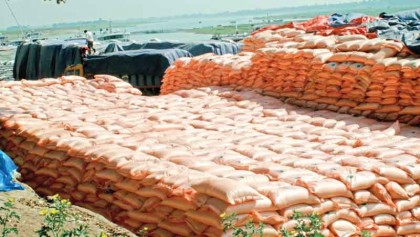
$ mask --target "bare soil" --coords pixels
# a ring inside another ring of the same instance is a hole
[[[33,189],[28,186],[23,184],[26,189],[22,191],[0,192],[0,206],[10,198],[15,198],[14,209],[21,218],[21,221],[11,221],[8,226],[17,227],[19,234],[17,235],[12,234],[10,237],[16,236],[29,237],[38,235],[34,232],[40,229],[45,217],[40,215],[40,211],[48,207],[48,202],[46,199],[42,198],[35,193]],[[119,236],[134,237],[135,235],[129,231],[112,223],[102,216],[80,207],[76,206],[72,206],[70,209],[71,212],[76,214],[79,218],[77,225],[87,225],[89,228],[89,236],[95,237],[100,236],[101,233],[106,233],[109,237]],[[74,227],[74,224],[69,224],[64,227],[67,229]],[[4,213],[0,213],[1,216]]]

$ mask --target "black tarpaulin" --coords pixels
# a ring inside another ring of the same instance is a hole
[[[80,50],[80,46],[76,45],[67,45],[61,50],[59,56],[57,61],[56,59],[55,75],[56,73],[55,77],[62,75],[64,72],[66,67],[71,65],[80,64],[82,63],[81,53]]]
[[[194,56],[197,56],[208,53],[213,53],[218,55],[231,54],[236,54],[240,52],[242,45],[237,43],[219,42],[213,42],[209,43],[204,43],[188,44],[180,48],[187,50]]]
[[[57,77],[63,75],[64,71],[67,66],[82,63],[80,48],[80,46],[71,43],[60,41],[43,41],[35,43],[26,43],[19,46],[16,52],[14,70],[14,77],[17,79],[29,79],[27,80],[38,79],[48,77]]]
[[[61,44],[49,44],[41,47],[40,58],[42,59],[39,63],[39,78],[52,77],[52,76],[56,77],[55,69],[56,61],[59,57],[60,52],[62,49],[63,45]]]
[[[14,78],[19,79],[25,78],[26,76],[27,63],[28,59],[29,51],[29,45],[31,44],[21,44],[17,49],[15,57],[15,61],[13,73]]]
[[[179,49],[167,49],[163,50],[149,49],[143,49],[137,50],[124,51],[100,55],[89,56],[85,61],[84,66],[85,73],[90,74],[102,74],[123,75],[121,74],[134,75],[163,76],[167,68],[177,59],[183,57],[191,57],[192,55],[187,51]]]
[[[27,65],[25,78],[30,79],[28,80],[37,79],[39,75],[39,64],[42,60],[40,58],[41,45],[37,44],[33,44],[31,45],[30,45],[28,53]]]
[[[106,53],[135,50],[144,49],[171,49],[176,48],[183,49],[189,52],[194,56],[201,55],[207,53],[214,53],[218,55],[229,54],[234,54],[238,53],[241,49],[242,45],[238,43],[220,42],[196,43],[184,43],[162,42],[149,42],[143,44],[135,43],[125,44],[117,43],[113,43],[109,44],[105,50],[105,54]]]

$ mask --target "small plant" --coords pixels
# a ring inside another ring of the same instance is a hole
[[[263,237],[263,230],[265,225],[263,223],[259,223],[258,229],[255,225],[252,220],[249,220],[243,228],[236,227],[235,222],[238,220],[236,212],[229,215],[227,215],[224,213],[219,216],[222,218],[223,230],[225,234],[228,230],[232,230],[232,236],[235,237],[251,237],[257,234],[258,236]]]
[[[361,232],[361,236],[364,237],[372,237],[371,233],[367,232],[369,231],[364,230],[362,231]]]
[[[88,229],[86,225],[81,225],[75,228],[68,230],[63,229],[66,223],[77,222],[77,217],[69,212],[69,209],[72,205],[70,201],[61,198],[57,195],[55,195],[49,199],[53,200],[50,208],[42,210],[39,215],[45,216],[44,223],[40,230],[36,231],[39,237],[77,237],[88,236],[87,229]]]
[[[148,234],[148,227],[144,227],[144,228],[138,231],[137,234],[138,236],[142,237],[146,237]]]
[[[295,226],[293,231],[288,231],[284,229],[280,230],[281,235],[284,237],[326,237],[320,233],[322,222],[318,214],[310,214],[306,216],[304,216],[299,212],[294,212],[293,216],[292,214],[292,219],[297,221],[297,224]],[[303,218],[305,218],[309,219],[309,224],[308,226]]]
[[[6,214],[4,216],[2,215],[0,216],[1,236],[4,237],[8,236],[10,234],[15,233],[13,234],[18,234],[18,229],[14,227],[8,227],[7,225],[10,221],[14,219],[16,220],[20,220],[20,216],[14,211],[13,211],[15,199],[13,198],[9,198],[7,202],[5,202],[3,206],[0,207],[0,211]]]

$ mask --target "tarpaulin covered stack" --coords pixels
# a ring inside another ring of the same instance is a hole
[[[14,78],[18,80],[23,79],[33,80],[50,77],[57,77],[63,75],[66,67],[68,66],[82,63],[81,51],[80,50],[81,46],[77,44],[69,42],[52,40],[53,41],[43,41],[35,43],[28,43],[22,44],[17,48],[13,73]]]
[[[144,49],[140,50],[133,50],[110,53],[99,55],[92,55],[87,57],[84,61],[84,69],[87,74],[93,74],[128,75],[133,75],[137,74],[142,75],[157,76],[162,77],[166,69],[177,59],[183,57],[191,57],[192,55],[187,51],[179,49],[164,49],[160,50],[154,49]]]
[[[340,36],[323,36],[311,35],[295,29],[281,29],[274,32],[266,31],[257,34],[254,38],[263,37],[261,45],[266,45],[254,52],[244,52],[235,56],[231,55],[215,56],[210,54],[190,59],[181,59],[168,69],[163,80],[162,93],[169,93],[181,89],[188,89],[206,86],[228,86],[261,89],[263,93],[287,99],[292,103],[317,109],[327,108],[333,111],[373,117],[385,120],[397,120],[416,125],[420,124],[420,58],[409,53],[402,43],[383,39],[369,39],[362,35]],[[261,47],[259,41],[254,41],[254,47],[249,45],[248,49]]]
[[[161,80],[167,68],[176,60],[183,57],[190,57],[192,56],[188,51],[180,49],[142,49],[138,50],[130,50],[99,55],[92,55],[85,58],[83,64],[84,74],[88,77],[92,77],[96,74],[105,74],[112,75],[123,78],[133,86],[141,90],[144,95],[159,95],[160,93]]]
[[[214,53],[218,55],[229,54],[234,54],[238,53],[241,49],[242,45],[240,43],[236,43],[213,41],[215,42],[197,43],[189,43],[167,42],[158,42],[136,43],[131,43],[127,44],[121,43],[110,43],[105,50],[104,53],[110,53],[114,52],[135,50],[148,49],[179,49],[186,50],[194,56],[201,55],[207,53]]]
[[[419,35],[420,27],[420,9],[415,10],[399,12],[394,14],[381,14],[381,17],[382,18],[368,24],[369,32],[376,32],[379,38],[392,39],[397,40],[402,42],[413,52],[420,55],[420,39]]]
[[[324,111],[314,111],[285,104],[275,98],[261,95],[252,91],[235,91],[228,88],[204,88],[193,90],[181,90],[169,95],[154,97],[139,96],[139,92],[120,80],[107,76],[98,76],[90,82],[82,78],[66,78],[4,83],[0,83],[0,148],[7,152],[20,167],[23,179],[39,193],[49,195],[57,193],[79,205],[89,208],[133,230],[148,227],[151,236],[222,236],[221,213],[237,212],[242,226],[251,217],[256,223],[265,222],[264,236],[277,236],[280,228],[292,230],[297,222],[290,218],[294,210],[304,213],[320,213],[325,236],[346,236],[359,235],[361,230],[368,230],[375,236],[417,236],[420,232],[420,170],[419,129],[395,125]]]

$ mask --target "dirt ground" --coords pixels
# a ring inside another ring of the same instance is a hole
[[[24,184],[25,190],[21,191],[4,192],[0,192],[0,206],[10,198],[15,198],[14,209],[21,218],[20,222],[13,221],[8,225],[16,227],[19,231],[18,235],[11,234],[10,237],[17,236],[27,237],[38,236],[35,232],[37,230],[41,227],[44,217],[40,215],[40,211],[46,208],[48,203],[47,200],[40,197],[28,186]],[[103,217],[86,209],[76,206],[72,206],[70,210],[80,217],[78,225],[83,224],[89,226],[89,236],[96,237],[100,236],[101,233],[106,233],[109,237],[119,236],[134,237],[135,235],[127,230],[120,227],[112,223]],[[66,228],[72,227],[70,223]],[[2,215],[1,211],[0,215]]]

